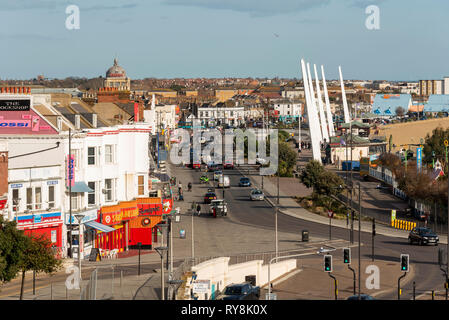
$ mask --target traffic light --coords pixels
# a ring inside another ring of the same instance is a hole
[[[345,248],[343,249],[343,253],[344,263],[346,264],[350,264],[351,262],[351,252],[350,248]]]
[[[375,224],[375,220],[373,217],[372,226],[372,235],[375,236],[376,235]]]
[[[401,271],[405,272],[409,272],[409,255],[407,254],[401,254],[400,258],[401,262]]]
[[[332,266],[332,255],[325,255],[324,258],[324,271],[327,272],[331,272],[333,271]]]

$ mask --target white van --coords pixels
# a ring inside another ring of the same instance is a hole
[[[226,175],[220,175],[218,181],[218,187],[223,188],[223,187],[226,188],[230,187],[230,177]]]

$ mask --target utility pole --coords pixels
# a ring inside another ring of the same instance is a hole
[[[359,182],[359,214],[358,219],[359,223],[358,242],[358,261],[359,265],[358,276],[358,298],[360,301],[361,297],[361,215],[362,211],[361,200],[361,185]]]
[[[70,173],[69,178],[70,178],[69,183],[69,204],[70,224],[69,234],[70,240],[70,251],[69,257],[72,258],[73,258],[73,254],[72,235],[72,201],[71,203],[72,195],[71,187],[72,183],[72,176]],[[69,160],[71,156],[71,129],[69,126]],[[70,165],[68,164],[67,164],[68,166]]]
[[[275,214],[275,240],[276,244],[275,245],[276,257],[278,257],[278,219],[279,201],[279,168],[278,166],[277,183],[277,202]]]

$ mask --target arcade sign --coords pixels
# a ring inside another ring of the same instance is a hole
[[[0,111],[30,111],[31,101],[30,99],[0,99]]]

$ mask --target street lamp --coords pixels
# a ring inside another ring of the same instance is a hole
[[[79,283],[81,287],[81,279],[82,281],[81,272],[81,248],[83,239],[82,238],[83,231],[82,226],[82,219],[83,219],[85,215],[83,214],[76,214],[74,215],[78,222],[79,227],[78,234],[78,259],[79,279]]]
[[[168,247],[164,246],[166,247],[156,247],[155,250],[157,251],[161,258],[161,300],[165,300],[165,296],[164,279],[164,273],[163,258],[164,252],[168,250]]]
[[[177,291],[179,287],[184,281],[182,280],[172,280],[174,279],[168,281],[169,286],[170,285],[177,286],[174,292],[174,299],[172,300],[176,300],[176,297]]]

